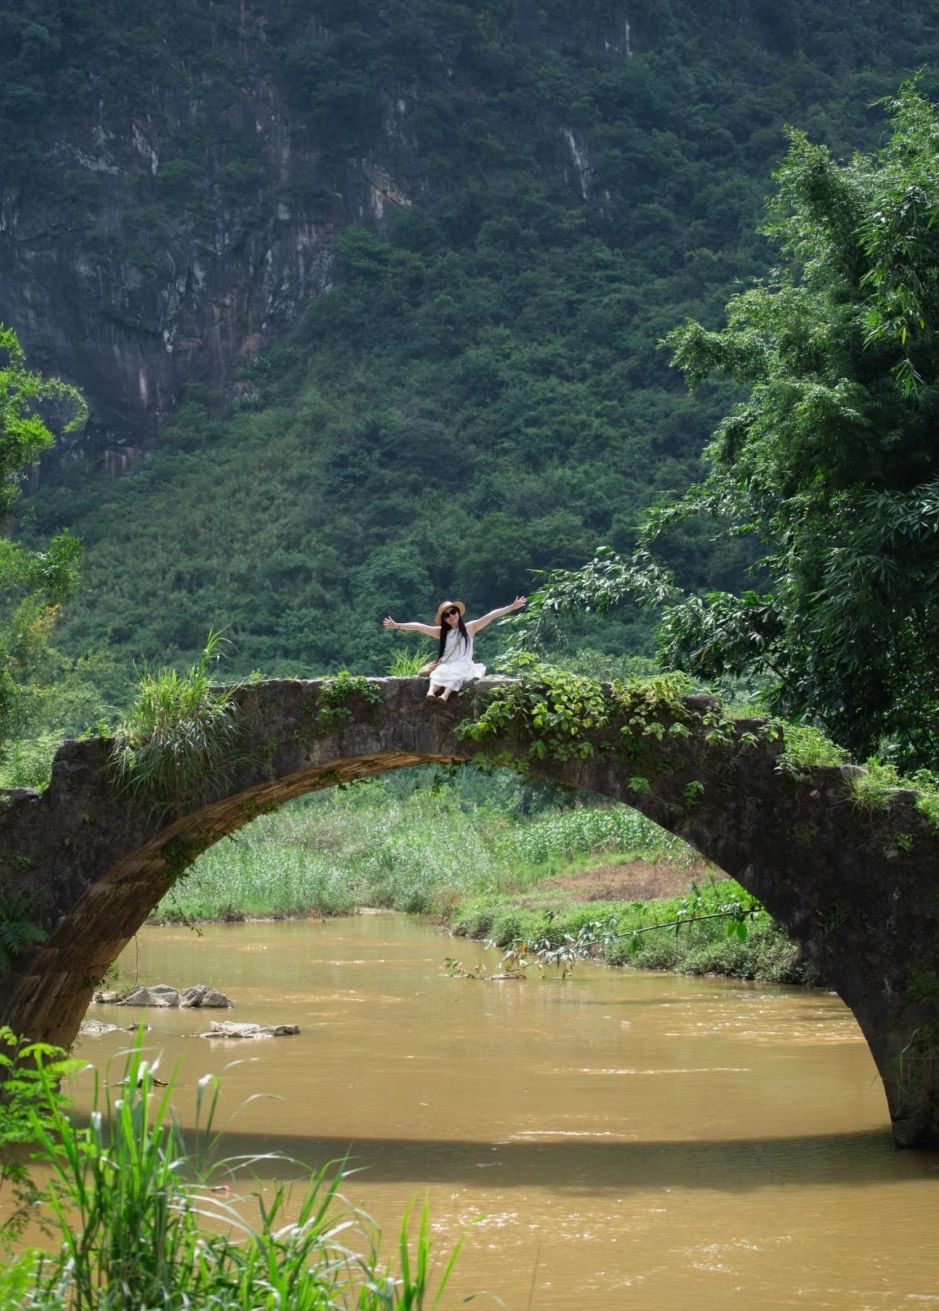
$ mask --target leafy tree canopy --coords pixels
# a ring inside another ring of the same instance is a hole
[[[708,680],[728,676],[758,682],[774,710],[817,722],[856,753],[882,752],[902,764],[936,768],[939,753],[939,277],[939,116],[911,82],[889,103],[893,133],[881,149],[839,164],[826,149],[793,130],[765,231],[779,250],[779,268],[729,301],[725,328],[714,332],[691,320],[666,339],[692,388],[717,375],[742,389],[707,446],[708,476],[675,504],[649,511],[639,548],[631,558],[601,552],[583,571],[553,574],[536,607],[536,620],[578,604],[604,609],[629,593],[661,609],[660,661]],[[690,593],[660,561],[672,527],[704,515],[714,519],[720,536],[755,535],[764,547],[752,591]]]
[[[27,706],[34,698],[30,680],[50,660],[49,637],[59,605],[72,593],[77,583],[78,541],[67,530],[56,535],[44,549],[29,549],[21,542],[0,535],[0,750],[8,736],[23,730]],[[0,515],[8,514],[16,500],[22,477],[54,440],[40,410],[46,405],[71,414],[62,426],[71,430],[85,421],[85,405],[78,391],[60,380],[45,378],[27,368],[24,354],[15,333],[0,324]]]

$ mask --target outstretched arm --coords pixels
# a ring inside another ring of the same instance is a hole
[[[511,604],[491,611],[478,619],[470,621],[466,626],[468,631],[474,635],[483,628],[496,619],[504,616],[525,606],[527,598],[523,596],[517,596]]]
[[[383,620],[383,626],[387,629],[395,629],[418,632],[435,639],[439,637],[439,627],[418,622],[397,622],[391,616],[386,616]]]

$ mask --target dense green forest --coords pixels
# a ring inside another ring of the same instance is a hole
[[[37,542],[70,525],[85,544],[82,590],[63,612],[59,643],[69,659],[95,654],[79,677],[118,701],[132,663],[189,661],[212,626],[227,631],[230,672],[386,671],[396,642],[380,630],[380,616],[426,617],[443,594],[461,595],[475,613],[529,589],[538,571],[579,565],[601,544],[629,551],[643,507],[682,491],[698,476],[705,439],[736,391],[716,382],[689,397],[659,340],[689,315],[716,327],[729,294],[764,273],[771,253],[758,229],[789,121],[844,155],[882,140],[886,117],[874,103],[939,48],[932,6],[723,3],[551,3],[398,0],[378,8],[359,0],[263,3],[265,41],[242,41],[234,5],[30,0],[0,11],[0,160],[23,194],[42,188],[91,241],[120,241],[141,272],[180,228],[208,230],[220,210],[239,206],[244,222],[285,198],[246,133],[230,126],[232,100],[247,81],[270,81],[320,152],[320,172],[299,198],[326,213],[353,157],[385,164],[410,197],[367,227],[349,227],[335,237],[331,290],[311,302],[277,343],[246,364],[234,389],[191,388],[165,422],[156,446],[131,476],[111,481],[79,450],[47,465],[22,525]],[[48,147],[65,116],[155,114],[170,94],[180,103],[157,171],[115,230],[104,222],[100,175],[68,165]],[[668,558],[687,587],[737,587],[756,548],[691,520],[667,543]],[[604,622],[570,621],[572,642],[614,659],[652,650],[649,619],[625,607]],[[482,657],[491,662],[500,637],[491,629]]]

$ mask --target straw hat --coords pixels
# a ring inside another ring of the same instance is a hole
[[[461,617],[465,614],[466,607],[462,601],[445,601],[440,604],[437,610],[434,623],[439,626],[441,624],[444,611],[455,608],[459,613]]]

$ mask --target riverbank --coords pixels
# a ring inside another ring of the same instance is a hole
[[[534,959],[558,960],[559,955],[597,960],[609,965],[696,975],[712,975],[783,984],[818,984],[818,977],[803,957],[799,948],[734,880],[709,876],[677,896],[649,896],[644,890],[651,884],[677,881],[681,873],[673,867],[657,868],[640,861],[616,867],[614,875],[604,866],[550,882],[523,897],[477,897],[455,906],[446,919],[447,928],[456,936],[489,942],[506,949],[523,942]]]

